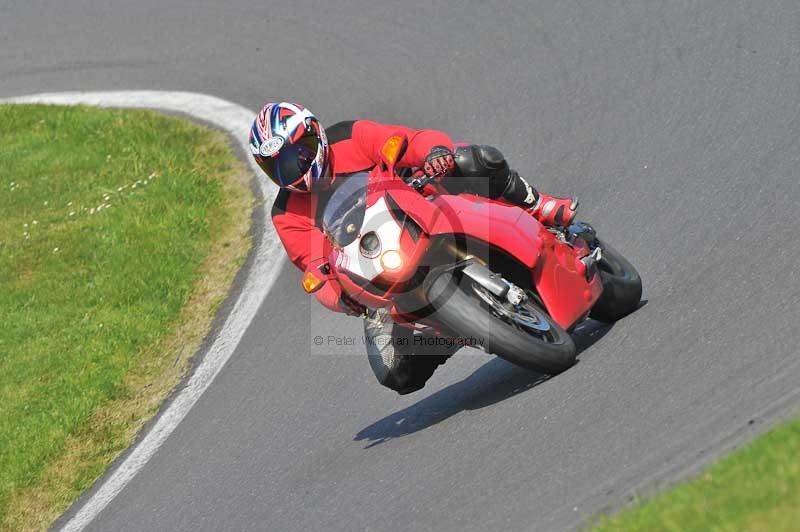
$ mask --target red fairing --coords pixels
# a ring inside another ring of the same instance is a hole
[[[588,249],[584,249],[579,253],[566,245],[557,245],[556,237],[545,231],[542,240],[541,258],[534,271],[534,284],[548,312],[558,324],[568,330],[583,318],[602,293],[602,285],[599,275],[595,275],[590,282],[586,281],[583,272],[578,270],[576,258],[588,254]]]
[[[410,216],[427,234],[433,228],[437,218],[441,213],[440,208],[433,202],[427,200],[425,196],[416,191],[401,180],[396,179],[384,180],[371,183],[370,189],[375,195],[375,197],[379,197],[387,192],[397,204],[402,206],[402,210]],[[371,204],[375,201],[371,198]]]
[[[575,249],[566,245],[559,245],[554,235],[548,231],[531,216],[518,208],[476,196],[463,194],[458,196],[447,195],[437,196],[432,202],[441,213],[430,230],[429,235],[463,234],[490,244],[508,253],[533,271],[534,284],[548,312],[559,325],[568,329],[581,319],[602,293],[602,285],[597,275],[588,283],[578,267],[578,258],[587,254],[589,249]]]
[[[488,243],[507,252],[530,269],[535,265],[539,257],[541,245],[541,233],[545,232],[540,224],[521,209],[499,202],[468,194],[462,194],[458,196],[446,195],[437,196],[431,203],[435,205],[441,213],[436,219],[434,226],[429,231],[430,235],[449,234],[465,234]]]

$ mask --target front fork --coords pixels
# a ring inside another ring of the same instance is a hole
[[[431,270],[426,280],[436,278],[443,273],[449,270],[459,270],[463,274],[498,298],[506,300],[514,306],[518,305],[526,299],[527,295],[524,290],[504,278],[501,274],[492,272],[481,260],[473,256],[463,256],[458,262]],[[424,290],[427,294],[427,285]]]

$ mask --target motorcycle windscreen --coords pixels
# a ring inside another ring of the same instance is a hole
[[[366,209],[368,178],[369,173],[361,172],[345,177],[338,178],[335,190],[328,200],[323,215],[323,229],[326,235],[336,247],[342,248],[353,242],[358,236],[364,221]]]

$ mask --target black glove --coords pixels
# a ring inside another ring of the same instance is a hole
[[[453,154],[449,149],[444,146],[434,146],[431,150],[425,160],[423,167],[426,176],[431,177],[440,177],[452,175],[456,167]]]

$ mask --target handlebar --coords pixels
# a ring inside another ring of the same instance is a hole
[[[440,177],[444,177],[444,173],[438,173],[431,176],[424,175],[418,178],[414,178],[407,182],[410,186],[419,192],[423,190],[425,186],[433,182]]]
[[[431,176],[424,176],[420,178],[413,179],[407,183],[413,188],[419,192],[423,190],[425,186],[434,181],[435,177]]]

